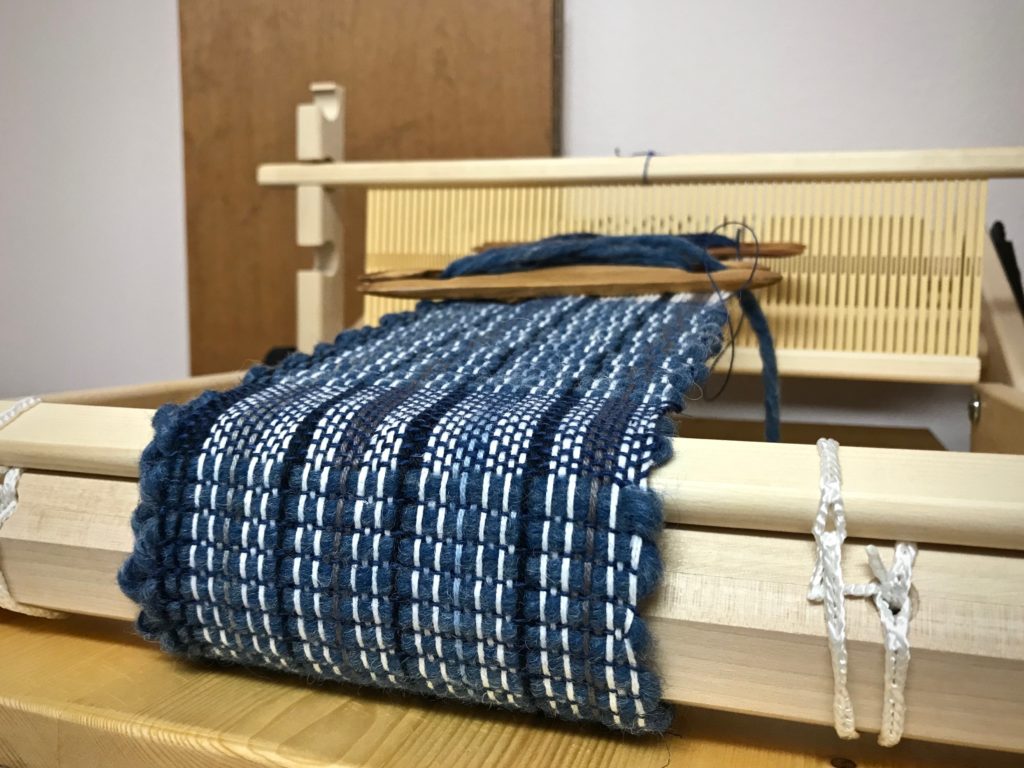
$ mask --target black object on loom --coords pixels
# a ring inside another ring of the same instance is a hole
[[[671,456],[673,425],[665,414],[683,409],[685,390],[708,377],[707,361],[721,350],[726,307],[716,296],[540,297],[513,304],[490,302],[422,302],[415,311],[383,317],[379,327],[346,331],[311,355],[293,354],[276,368],[255,367],[234,391],[206,393],[185,406],[164,405],[154,417],[155,436],[140,462],[140,503],[133,518],[136,546],[118,575],[123,591],[140,605],[139,631],[176,655],[284,670],[295,674],[600,722],[631,732],[663,732],[672,717],[650,659],[650,639],[638,606],[656,587],[662,569],[656,543],[662,520],[659,500],[647,487],[649,472]],[[714,265],[675,238],[655,250],[708,268]],[[480,254],[489,269],[500,268],[501,258]]]
[[[1007,239],[1004,224],[997,220],[991,227],[990,234],[996,252],[1022,317],[1024,317],[1024,287],[1022,281],[1021,273],[1014,249],[1013,242]]]

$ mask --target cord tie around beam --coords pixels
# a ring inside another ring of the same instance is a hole
[[[895,746],[901,739],[906,711],[905,690],[910,658],[909,625],[912,614],[911,588],[912,567],[917,555],[917,545],[909,542],[896,542],[892,567],[886,569],[876,548],[872,544],[867,547],[869,564],[877,581],[869,583],[864,596],[871,595],[878,611],[883,630],[884,645],[886,651],[884,681],[883,710],[878,744],[887,747]]]
[[[21,474],[21,469],[0,466],[0,475],[3,479],[0,489],[0,530],[16,510],[18,497],[18,485]],[[59,612],[22,604],[13,597],[9,590],[1,563],[0,564],[0,608],[27,615],[42,618],[61,618],[65,615]],[[0,430],[20,415],[40,402],[39,397],[25,397],[0,414]]]
[[[820,458],[820,503],[812,530],[817,547],[816,560],[807,599],[823,603],[834,680],[833,713],[836,732],[842,739],[858,738],[852,701],[848,689],[849,659],[846,644],[845,597],[872,597],[880,618],[886,655],[885,662],[883,704],[879,744],[888,747],[895,746],[901,739],[906,711],[905,688],[910,659],[909,626],[912,610],[912,567],[917,554],[917,545],[909,542],[896,542],[892,567],[886,568],[876,547],[867,545],[868,564],[876,580],[865,584],[844,584],[842,572],[842,546],[847,536],[845,512],[841,491],[841,473],[837,441],[822,438],[817,444]]]

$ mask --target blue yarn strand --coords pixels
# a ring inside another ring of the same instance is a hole
[[[713,247],[738,247],[738,240],[713,232],[682,235],[651,235],[607,236],[589,233],[560,235],[533,242],[492,249],[453,261],[442,273],[442,278],[514,272],[575,264],[616,264],[681,268],[688,271],[706,271],[710,273],[724,269],[724,265],[708,253],[707,249]],[[762,368],[765,416],[765,440],[778,443],[780,437],[780,391],[778,369],[773,338],[766,318],[754,294],[748,289],[738,291],[739,304],[757,339]]]
[[[487,274],[497,274],[576,264],[617,264],[641,266],[673,267],[693,271],[700,269],[718,270],[724,267],[706,251],[710,247],[736,247],[736,241],[726,237],[709,233],[685,236],[664,235],[606,236],[584,233],[555,236],[534,242],[492,249],[453,261],[442,273],[442,278]]]
[[[765,424],[764,433],[767,442],[780,442],[780,390],[778,369],[773,340],[765,315],[754,293],[748,290],[742,290],[737,294],[740,306],[758,341],[759,352],[762,363],[762,381],[764,394]]]

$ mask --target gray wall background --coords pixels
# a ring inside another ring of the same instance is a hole
[[[133,0],[0,0],[0,396],[175,378],[187,375],[188,365],[181,108],[176,3],[171,0],[140,2]]]

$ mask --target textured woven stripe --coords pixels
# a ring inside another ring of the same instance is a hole
[[[685,390],[707,376],[706,360],[720,349],[725,309],[715,298],[653,297],[539,299],[511,305],[477,302],[422,304],[415,312],[386,317],[379,328],[347,331],[311,356],[294,355],[277,369],[254,369],[240,388],[157,411],[155,440],[142,457],[141,504],[135,514],[136,550],[121,571],[122,587],[142,608],[139,630],[174,653],[280,669],[309,676],[450,697],[606,724],[631,731],[663,731],[670,719],[648,658],[648,636],[636,607],[655,586],[661,569],[655,542],[662,520],[657,500],[646,488],[648,473],[671,452],[665,413],[682,409]]]

